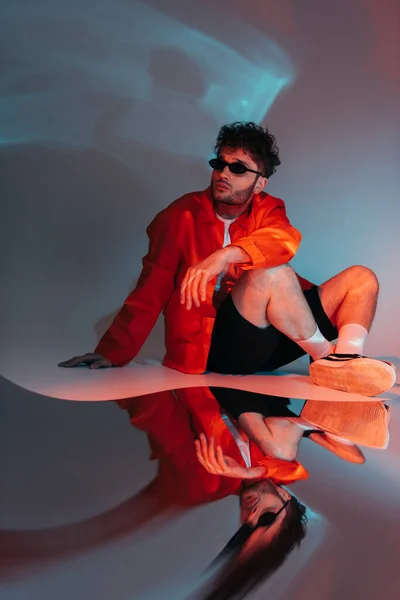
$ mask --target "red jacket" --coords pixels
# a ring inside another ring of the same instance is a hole
[[[233,458],[244,467],[245,462],[231,433],[225,424],[220,414],[219,404],[207,387],[198,387],[162,392],[118,401],[119,406],[127,410],[133,426],[147,433],[150,443],[152,460],[158,460],[159,474],[166,497],[173,502],[183,505],[190,505],[217,500],[232,494],[238,494],[241,487],[241,479],[223,477],[208,473],[197,460],[194,441],[202,431],[207,437],[214,436],[217,444],[221,445],[224,454]],[[269,469],[266,477],[278,484],[289,484],[297,480],[307,478],[308,474],[302,465],[296,461],[291,462],[265,457],[254,443],[250,441],[250,452],[252,465],[262,462]]]
[[[135,290],[129,295],[108,331],[104,334],[95,351],[107,357],[114,365],[123,366],[136,356],[153,328],[161,311],[164,311],[166,354],[163,365],[188,373],[204,373],[206,367],[217,304],[227,295],[243,270],[265,267],[269,268],[288,263],[296,253],[302,236],[288,221],[283,201],[264,193],[254,196],[250,210],[239,217],[230,227],[231,244],[244,249],[251,257],[251,262],[239,265],[232,265],[222,281],[218,297],[214,295],[215,279],[207,285],[207,300],[198,308],[194,305],[190,311],[180,304],[180,286],[188,268],[202,261],[223,246],[224,224],[216,217],[209,188],[205,191],[186,194],[159,213],[147,229],[149,240],[148,254],[143,258],[143,268]],[[310,282],[299,277],[303,290],[311,286]]]

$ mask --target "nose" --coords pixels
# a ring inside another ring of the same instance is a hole
[[[220,170],[221,177],[223,176],[226,180],[228,177],[230,172],[229,169],[228,165],[225,165],[225,166],[221,172]]]
[[[258,512],[257,507],[256,507],[249,509],[243,508],[242,511],[242,522],[249,525],[255,526],[258,521]]]
[[[244,520],[244,523],[253,527],[256,527],[258,520],[258,511],[256,510],[254,510],[250,512],[249,513]]]

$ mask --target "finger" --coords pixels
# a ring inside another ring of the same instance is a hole
[[[202,302],[205,302],[206,298],[207,288],[207,284],[209,280],[208,275],[207,273],[204,273],[199,284],[199,286],[200,298]]]
[[[200,437],[200,448],[202,456],[205,462],[209,462],[208,451],[208,446],[207,439],[204,433],[201,433],[199,437]]]
[[[195,275],[192,271],[188,279],[186,290],[186,309],[189,310],[192,308],[193,302],[193,283],[195,276]]]
[[[200,433],[200,441],[202,456],[207,470],[212,473],[215,473],[215,468],[212,463],[210,459],[210,450],[211,442],[212,438],[211,438],[209,443],[208,444],[206,436],[202,433],[201,435]]]
[[[201,465],[205,468],[207,468],[201,450],[201,448],[199,440],[195,440],[195,446],[197,458]]]
[[[186,310],[190,310],[192,307],[192,296],[191,287],[193,279],[193,272],[190,268],[187,274],[187,277],[185,289],[185,298],[184,303],[186,307]]]
[[[58,366],[63,367],[69,368],[75,366],[76,366],[84,362],[84,357],[74,357],[66,361],[61,362]]]
[[[192,290],[192,299],[196,307],[200,307],[199,291],[199,287],[202,275],[202,273],[198,272],[193,279],[191,288]]]
[[[201,455],[200,443],[198,439],[195,439],[194,442],[196,453],[198,456],[202,456]]]
[[[229,469],[229,468],[225,461],[223,453],[221,446],[217,446],[216,453],[216,460],[219,467],[224,473],[230,470]]]
[[[219,473],[221,472],[221,468],[218,462],[215,449],[215,441],[213,437],[210,438],[209,455],[209,459],[210,463],[215,471],[215,472]]]

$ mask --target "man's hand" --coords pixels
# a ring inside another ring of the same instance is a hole
[[[201,302],[206,301],[206,288],[209,281],[220,274],[229,265],[229,254],[228,249],[221,249],[215,252],[207,258],[196,265],[189,268],[183,280],[181,287],[181,304],[186,304],[186,309],[190,310],[193,303],[199,308]]]
[[[111,362],[106,358],[100,354],[92,353],[87,353],[87,354],[69,359],[69,360],[59,363],[58,367],[63,367],[68,368],[75,367],[81,364],[86,364],[91,369],[95,369],[109,367],[113,366]]]
[[[233,478],[246,479],[255,479],[260,478],[266,475],[267,471],[266,467],[249,467],[251,468],[242,467],[237,461],[230,457],[224,456],[221,446],[215,447],[214,437],[211,437],[209,442],[204,434],[200,434],[199,440],[195,440],[195,444],[197,457],[201,465],[210,473]]]

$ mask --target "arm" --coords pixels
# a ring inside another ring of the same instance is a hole
[[[161,211],[146,230],[149,237],[149,249],[147,254],[143,259],[143,267],[135,290],[130,294],[108,330],[103,336],[96,348],[95,352],[107,357],[115,365],[123,366],[132,360],[137,354],[153,328],[161,311],[163,310],[175,288],[175,276],[180,260],[179,250],[174,245],[176,236],[172,229],[173,224],[168,217],[168,211]]]
[[[193,302],[198,308],[206,299],[207,283],[219,274],[230,264],[238,264],[244,270],[256,269],[261,267],[270,268],[288,263],[297,252],[301,239],[301,234],[290,223],[287,217],[283,201],[275,199],[276,206],[266,215],[262,218],[259,227],[251,234],[233,241],[229,246],[219,249],[204,260],[190,268],[187,272],[181,286],[181,305],[185,304],[187,311],[191,309]]]
[[[271,433],[266,424],[264,414],[253,412],[244,412],[238,417],[238,422],[242,430],[246,433],[250,440],[255,443],[264,455],[271,455],[271,449],[273,446],[273,441],[271,438]]]
[[[239,263],[242,269],[247,270],[259,268],[270,268],[288,263],[295,255],[300,244],[301,238],[300,232],[291,225],[289,220],[286,215],[285,205],[282,200],[277,200],[277,204],[275,208],[261,220],[260,226],[248,236],[240,238],[234,241],[228,248],[235,247],[240,248],[243,252]],[[244,251],[252,259],[247,263],[242,263],[242,257],[244,257]]]
[[[180,504],[195,504],[218,499],[235,492],[237,486],[236,482],[230,481],[206,471],[197,460],[195,448],[195,433],[192,428],[190,413],[171,390],[118,401],[118,405],[127,411],[132,425],[147,434],[151,450],[151,459],[158,461],[159,480],[165,497]]]
[[[238,423],[240,430],[247,434],[248,438],[254,443],[264,455],[275,456],[276,452],[280,450],[280,439],[276,440],[273,436],[271,431],[266,423],[266,419],[276,417],[285,418],[295,416],[288,407],[289,399],[237,389],[211,387],[210,390],[219,403],[228,414]]]

